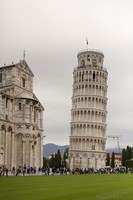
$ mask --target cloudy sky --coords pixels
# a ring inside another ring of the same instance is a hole
[[[43,143],[54,143],[62,145],[69,143],[71,113],[72,79],[73,68],[77,65],[77,52],[86,48],[85,42],[87,37],[89,41],[89,48],[103,51],[105,56],[104,65],[107,69],[109,74],[108,83],[108,102],[107,135],[121,135],[120,142],[120,146],[132,145],[133,139],[133,11],[132,13],[133,4],[132,0],[63,0],[0,0],[0,66],[11,64],[12,61],[16,63],[23,58],[23,50],[26,50],[26,61],[35,75],[34,82],[34,91],[37,96],[45,108],[44,117],[44,134],[46,137]],[[117,147],[117,140],[107,139],[107,148]]]

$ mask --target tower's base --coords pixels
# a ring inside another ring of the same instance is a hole
[[[104,168],[105,166],[105,152],[101,152],[87,151],[75,151],[69,150],[69,156],[68,163],[69,161],[68,165],[71,170],[73,169],[80,168],[78,169],[82,168],[85,169],[86,167],[86,169],[90,168],[97,169]]]

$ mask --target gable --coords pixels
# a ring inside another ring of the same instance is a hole
[[[16,67],[20,70],[21,70],[25,73],[33,77],[34,77],[34,75],[28,65],[25,60],[21,61],[20,63],[16,64]]]

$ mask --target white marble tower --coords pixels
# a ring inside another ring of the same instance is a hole
[[[107,103],[107,78],[108,74],[106,69],[103,66],[103,61],[104,57],[103,53],[98,51],[92,50],[85,50],[78,53],[77,58],[78,56],[78,66],[74,69],[73,76],[73,94],[72,99],[71,122],[71,128],[69,150],[69,166],[71,169],[80,168],[92,168],[97,169],[101,168],[105,166],[105,155],[106,133],[106,119],[107,113],[106,109]]]

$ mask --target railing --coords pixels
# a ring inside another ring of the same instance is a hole
[[[107,72],[107,68],[103,67],[104,68],[94,67],[88,67],[94,69],[99,69],[103,70]],[[82,67],[78,66],[75,66],[74,69],[74,71],[78,69],[84,69],[89,66]]]
[[[89,52],[87,51],[91,52],[89,51],[93,52],[97,52],[103,54],[103,52],[96,49],[85,49],[78,52],[78,54],[79,54],[83,52]]]

